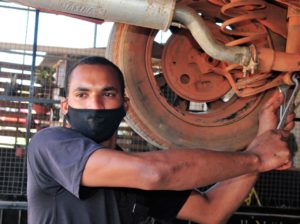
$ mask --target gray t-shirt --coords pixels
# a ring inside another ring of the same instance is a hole
[[[111,224],[138,223],[149,216],[166,220],[170,220],[174,218],[186,200],[191,191],[146,191],[122,188],[84,187],[80,185],[83,170],[90,155],[96,150],[101,150],[102,146],[90,139],[85,137],[80,133],[71,129],[59,127],[53,127],[44,129],[34,135],[28,147],[28,184],[27,188],[28,204],[28,224]]]

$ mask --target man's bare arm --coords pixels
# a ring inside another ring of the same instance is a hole
[[[172,149],[164,151],[137,153],[129,153],[106,149],[101,149],[94,152],[88,160],[83,173],[82,184],[86,186],[101,186],[128,187],[152,190],[158,190],[167,189],[178,190],[191,189],[197,187],[204,186],[229,178],[252,172],[257,172],[260,165],[259,157],[253,153],[216,152],[207,150],[193,149]]]
[[[276,168],[281,166],[291,159],[287,147],[286,142],[282,141],[282,132],[274,132],[270,131],[261,135],[252,143],[253,151],[237,152],[219,152],[197,149],[172,149],[164,151],[137,153],[129,153],[112,150],[102,149],[98,150],[92,154],[88,160],[83,173],[82,184],[88,186],[102,186],[129,187],[151,190],[158,190],[167,189],[178,190],[191,189],[202,186],[206,186],[210,184],[230,178],[250,173],[262,172]]]
[[[193,192],[178,214],[178,218],[190,220],[199,223],[204,223],[215,224],[226,223],[229,218],[232,214],[242,203],[257,179],[259,173],[251,173],[220,182],[206,192],[203,193]],[[272,98],[268,100],[262,109],[259,118],[260,128],[259,126],[258,136],[265,132],[276,128],[278,121],[277,113],[278,105],[276,102],[276,94],[274,94]],[[257,146],[257,144],[263,145],[264,143],[276,147],[280,146],[280,144],[278,145],[270,139],[270,141],[264,141],[255,139],[249,146],[247,150],[252,151],[262,150],[262,148]],[[288,117],[284,128],[288,134],[293,129],[295,113],[292,112]],[[287,169],[291,167],[291,160],[287,160],[279,169]],[[270,157],[265,157],[268,159],[272,158],[271,154]],[[282,139],[278,140],[282,142]]]
[[[225,224],[233,213],[242,203],[250,190],[254,184],[257,178],[257,174],[247,174],[242,176],[226,180],[215,185],[213,187],[202,193],[194,191],[190,196],[183,207],[181,209],[177,217],[177,218],[185,220],[189,220],[197,223],[206,224]]]
[[[250,145],[245,152],[218,152],[200,149],[172,149],[168,150],[142,153],[128,153],[105,149],[98,150],[92,154],[88,160],[83,173],[82,184],[88,186],[105,186],[130,187],[144,189],[168,189],[177,190],[190,189],[211,184],[230,178],[250,173],[262,172],[277,168],[289,162],[290,156],[286,141],[281,140],[288,135],[290,131],[278,130],[279,131],[269,130],[276,126],[277,119],[274,114],[282,102],[282,95],[275,94],[266,104],[260,116],[260,122],[263,126],[260,125],[259,134]],[[290,129],[293,125],[287,124]]]
[[[254,172],[226,180],[218,183],[206,192],[202,193],[194,192],[188,199],[178,214],[178,218],[182,219],[189,220],[199,223],[206,224],[218,224],[225,223],[232,214],[242,203],[255,183],[256,180],[259,174]],[[291,163],[289,158],[287,156],[287,160],[279,169],[287,169],[291,167]],[[277,147],[281,147],[279,143],[277,146],[276,142],[272,142],[270,145]],[[259,144],[263,144],[263,141],[259,141]],[[258,146],[253,145],[254,148]],[[283,145],[282,147],[288,147]],[[274,155],[270,155],[271,158]],[[263,145],[260,147],[264,147]]]

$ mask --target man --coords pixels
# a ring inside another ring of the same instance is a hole
[[[173,149],[162,151],[135,153],[122,152],[116,144],[116,131],[129,106],[129,99],[125,98],[123,77],[120,70],[108,60],[100,57],[90,57],[82,60],[70,71],[66,84],[66,99],[62,101],[61,108],[72,128],[53,127],[42,130],[33,137],[28,148],[28,182],[29,224],[38,223],[68,224],[111,223],[142,223],[148,216],[165,221],[169,221],[175,218],[186,220],[191,220],[198,223],[224,223],[239,206],[255,182],[259,173],[274,169],[288,169],[291,165],[291,159],[287,144],[284,140],[294,126],[293,120],[294,114],[289,115],[285,130],[274,130],[278,121],[276,112],[282,102],[282,95],[276,93],[264,106],[259,116],[260,124],[257,136],[244,152],[217,152],[201,149]],[[211,184],[218,182],[212,189],[202,194],[189,189],[192,189]]]

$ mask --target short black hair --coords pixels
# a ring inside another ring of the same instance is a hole
[[[76,68],[80,65],[100,65],[109,66],[115,70],[120,86],[122,94],[125,95],[125,83],[123,74],[119,67],[109,60],[103,57],[99,56],[88,56],[90,57],[86,57],[80,60],[76,63],[71,66],[68,70],[66,74],[64,88],[64,96],[67,97],[69,93],[69,87],[70,79],[71,75],[75,68]]]

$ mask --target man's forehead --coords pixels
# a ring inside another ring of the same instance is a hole
[[[103,73],[112,75],[116,75],[116,73],[115,69],[108,65],[94,64],[80,64],[82,65],[78,65],[73,71],[72,74],[83,73]]]
[[[98,79],[106,79],[117,80],[118,82],[118,77],[115,70],[109,66],[103,65],[81,65],[76,68],[75,68],[71,74],[70,81],[75,78],[76,79],[89,79],[93,78]]]
[[[81,87],[84,88],[91,88],[97,86],[102,89],[107,88],[119,90],[120,89],[120,85],[116,72],[109,66],[101,66],[103,65],[97,66],[94,65],[90,66],[80,65],[80,67],[76,68],[72,73],[69,81],[70,87],[72,89]]]

